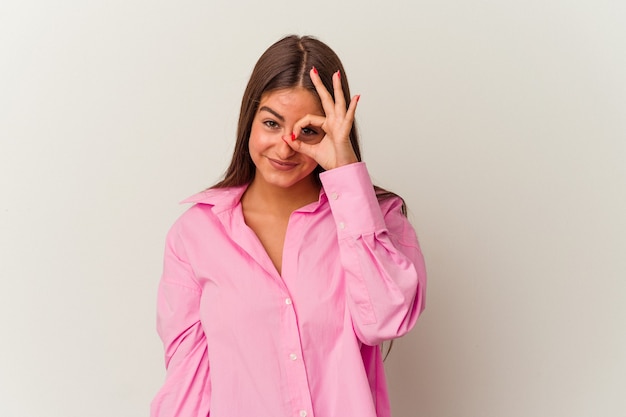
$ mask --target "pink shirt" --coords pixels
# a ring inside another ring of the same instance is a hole
[[[414,230],[400,211],[401,201],[396,197],[379,203],[364,163],[356,163],[321,173],[322,189],[319,200],[292,212],[285,237],[282,271],[280,276],[255,234],[244,222],[240,199],[246,187],[207,190],[185,201],[195,204],[178,219],[167,236],[163,274],[158,293],[158,330],[165,347],[166,380],[151,405],[151,417],[389,417],[390,413],[380,343],[403,335],[411,329],[423,308],[426,279],[423,259]]]

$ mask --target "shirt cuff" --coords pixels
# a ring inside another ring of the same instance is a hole
[[[368,172],[364,162],[357,162],[320,173],[320,179],[328,200],[337,228],[339,240],[347,237],[372,233],[386,228],[383,216]]]

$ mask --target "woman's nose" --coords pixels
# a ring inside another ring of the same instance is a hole
[[[281,159],[285,160],[291,157],[296,153],[289,145],[287,141],[291,140],[291,130],[290,133],[285,135],[281,136],[280,141],[277,145],[277,151],[278,155]]]

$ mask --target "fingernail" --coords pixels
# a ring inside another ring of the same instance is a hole
[[[295,133],[292,132],[291,135],[291,140],[294,141],[295,141],[296,137]]]
[[[337,75],[340,80],[341,78],[341,74],[339,69],[337,72]]]
[[[312,68],[312,69],[315,74],[318,74],[318,71],[314,65]]]
[[[356,96],[356,101],[358,102],[359,101],[361,96],[359,95]]]

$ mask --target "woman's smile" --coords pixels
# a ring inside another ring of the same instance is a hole
[[[271,165],[276,169],[283,171],[287,171],[291,170],[297,166],[298,164],[295,162],[287,161],[283,161],[279,160],[268,157],[267,158],[270,162]]]

